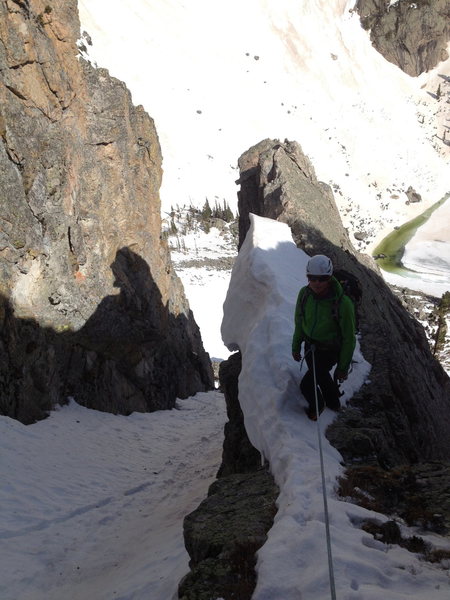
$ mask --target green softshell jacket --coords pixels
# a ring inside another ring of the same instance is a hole
[[[306,341],[316,344],[318,348],[338,350],[338,357],[337,370],[347,373],[351,362],[356,342],[355,333],[355,313],[352,300],[344,294],[341,284],[332,276],[331,281],[331,293],[326,297],[320,298],[313,293],[311,289],[306,286],[301,289],[298,295],[295,312],[295,329],[292,342],[292,353],[300,353],[301,342]],[[305,292],[307,297],[303,304],[303,299]]]

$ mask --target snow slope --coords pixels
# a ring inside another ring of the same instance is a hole
[[[197,507],[215,477],[221,456],[222,432],[226,418],[223,397],[216,391],[178,402],[177,409],[146,414],[135,413],[126,418],[83,408],[74,402],[51,413],[49,418],[28,427],[6,417],[0,418],[0,599],[8,600],[171,600],[183,575],[187,572],[189,558],[184,548],[182,526],[184,516]]]
[[[242,152],[265,137],[296,139],[312,161],[320,179],[332,185],[346,226],[352,231],[364,231],[369,235],[362,248],[430,206],[449,191],[450,147],[442,141],[444,129],[448,128],[450,81],[450,59],[431,72],[414,79],[386,61],[372,46],[353,9],[354,1],[256,0],[217,2],[205,0],[79,0],[82,30],[87,30],[94,40],[88,55],[128,84],[136,103],[141,103],[155,120],[162,146],[165,171],[161,193],[164,207],[191,203],[201,207],[205,199],[225,198],[232,207],[236,204],[236,161]],[[405,192],[411,185],[424,199],[420,206],[406,204]],[[449,202],[440,209],[441,221],[449,219]],[[434,96],[439,83],[443,94],[439,102]]]
[[[212,227],[207,234],[200,228],[198,222],[194,221],[189,231],[184,234],[168,236],[168,242],[174,267],[183,284],[189,303],[201,332],[203,344],[211,359],[223,360],[227,358],[229,353],[222,341],[220,334],[220,329],[223,316],[222,308],[228,288],[231,272],[231,266],[224,262],[232,263],[237,255],[237,243],[229,232],[229,226],[224,223],[224,231],[219,231],[218,227]],[[185,226],[185,210],[180,212],[180,216],[176,222],[177,229],[182,231]]]
[[[239,381],[239,394],[247,431],[252,442],[269,461],[280,490],[277,515],[267,541],[258,554],[258,583],[252,600],[324,600],[330,598],[326,541],[319,460],[318,434],[323,447],[336,592],[339,600],[391,600],[410,599],[445,600],[450,594],[450,565],[440,569],[420,561],[417,556],[398,547],[381,544],[358,527],[364,519],[371,518],[383,523],[385,517],[353,505],[338,498],[335,493],[336,479],[342,472],[340,454],[325,440],[324,431],[335,415],[326,408],[316,427],[305,415],[303,409],[306,403],[300,396],[298,386],[301,374],[290,353],[293,316],[298,289],[307,282],[304,275],[307,257],[293,242],[289,228],[284,224],[252,215],[252,224],[234,268],[224,310],[222,333],[224,341],[231,349],[241,349],[243,363]],[[369,375],[370,367],[356,347],[352,372],[344,386],[344,403]],[[434,543],[450,546],[450,542],[434,537]]]
[[[412,79],[374,50],[353,8],[355,0],[315,0],[256,0],[217,2],[207,0],[80,0],[81,30],[90,33],[94,44],[88,47],[89,57],[127,83],[136,104],[140,102],[155,120],[163,151],[164,174],[161,192],[163,211],[177,204],[202,206],[205,200],[225,199],[231,207],[236,206],[237,157],[249,147],[267,137],[297,140],[311,159],[319,178],[332,185],[344,224],[351,233],[366,233],[364,241],[353,240],[359,249],[370,251],[383,236],[420,213],[449,192],[450,146],[443,141],[450,114],[450,59],[429,73]],[[450,234],[448,228],[438,239],[434,221],[421,228],[426,243],[415,244],[408,258],[420,272],[422,262],[425,273],[444,256],[444,283],[433,287],[430,282],[414,281],[414,288],[439,295],[450,288]],[[423,196],[421,205],[408,204],[405,192],[411,186]],[[442,223],[450,220],[450,202],[445,203],[434,217]],[[434,96],[439,84],[443,93],[438,101]],[[407,286],[413,282],[403,279],[398,283]]]
[[[82,25],[93,37],[90,56],[128,84],[136,103],[141,103],[156,121],[164,156],[163,208],[224,198],[234,207],[237,156],[264,137],[297,139],[313,162],[319,178],[333,186],[344,221],[351,231],[366,229],[372,243],[385,231],[410,219],[448,192],[449,148],[438,140],[448,117],[447,90],[439,102],[432,96],[444,74],[450,76],[450,61],[414,80],[376,54],[352,9],[353,1],[257,0],[218,2],[209,0],[79,0]],[[52,413],[47,420],[28,427],[0,416],[0,597],[4,600],[113,600],[172,600],[180,577],[186,572],[188,560],[182,541],[182,518],[202,500],[219,464],[225,415],[222,396],[214,391],[178,403],[179,410],[123,417],[88,410],[73,404]],[[224,340],[245,350],[241,381],[245,416],[251,439],[271,462],[282,491],[275,526],[259,555],[256,600],[319,600],[329,597],[316,428],[304,416],[297,386],[301,375],[289,355],[293,307],[306,258],[293,244],[286,226],[257,218],[234,271],[226,305]],[[338,600],[446,600],[449,596],[449,569],[430,566],[405,550],[380,544],[357,526],[368,512],[333,496],[336,478],[341,472],[340,457],[322,435]],[[443,242],[437,255],[448,251],[448,228],[439,228],[450,219],[448,202],[422,230],[432,242],[429,251],[436,257],[436,238]],[[370,368],[358,352],[354,371],[346,386],[346,400],[362,382]],[[201,331],[216,356],[226,357],[206,319]],[[210,308],[210,292],[196,291],[196,320]],[[405,191],[411,184],[423,197],[422,206],[405,205]],[[321,432],[333,417],[327,410],[319,421]],[[446,548],[449,543],[434,536],[429,541]]]

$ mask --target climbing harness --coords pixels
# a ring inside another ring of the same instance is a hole
[[[336,595],[331,544],[328,506],[325,482],[325,477],[323,456],[320,426],[320,417],[318,401],[315,361],[315,346],[311,344],[314,383],[315,397],[315,407],[317,418],[317,428],[319,447],[320,462],[321,468],[322,488],[324,508],[327,548],[328,558],[329,576],[331,599],[336,600]]]

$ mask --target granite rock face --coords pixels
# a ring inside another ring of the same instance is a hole
[[[399,0],[390,6],[389,0],[358,0],[355,7],[360,16],[362,26],[370,32],[371,41],[376,49],[390,62],[398,66],[406,73],[412,76],[417,76],[432,69],[440,62],[448,58],[447,46],[450,39],[450,0]]]
[[[342,224],[330,188],[317,180],[312,166],[296,142],[280,142],[276,140],[265,140],[243,154],[239,160],[240,173],[239,212],[241,219],[240,243],[248,228],[248,212],[285,222],[290,226],[297,246],[309,254],[322,253],[330,256],[336,268],[344,269],[357,276],[362,284],[363,294],[359,309],[360,341],[364,357],[372,366],[369,380],[351,401],[351,407],[342,413],[328,431],[328,437],[347,462],[358,460],[375,463],[384,468],[400,464],[410,464],[422,461],[450,459],[448,440],[450,429],[450,380],[438,361],[431,354],[423,328],[407,311],[383,280],[374,261],[367,255],[358,254],[354,249]]]
[[[166,244],[161,240],[159,189],[162,175],[160,147],[154,123],[141,107],[135,107],[124,84],[78,57],[79,23],[76,0],[50,5],[39,0],[0,1],[0,325],[0,412],[27,423],[43,417],[51,407],[71,396],[84,405],[103,410],[124,413],[174,407],[174,400],[213,387],[212,369],[179,280],[173,270]]]

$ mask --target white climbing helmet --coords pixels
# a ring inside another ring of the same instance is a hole
[[[315,255],[308,260],[306,271],[307,275],[324,276],[331,276],[333,273],[333,268],[332,261],[327,256],[323,255]]]

